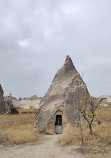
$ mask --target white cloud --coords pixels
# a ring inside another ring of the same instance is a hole
[[[24,40],[22,40],[18,42],[19,46],[23,47],[24,48],[29,46],[29,45],[28,41]]]
[[[111,0],[95,0],[91,1],[87,0],[54,0],[56,1],[48,0],[32,0],[17,0],[19,1],[11,0],[4,0],[0,2],[0,27],[1,25],[0,34],[0,72],[2,79],[0,77],[0,81],[3,86],[6,96],[11,92],[14,95],[18,97],[28,96],[33,94],[33,92],[40,96],[44,95],[52,80],[56,72],[62,65],[64,63],[65,57],[68,53],[72,58],[74,64],[81,74],[84,72],[84,78],[87,84],[90,91],[91,95],[95,95],[107,94],[111,94],[111,89],[105,87],[111,87],[111,81],[110,83],[111,75],[110,71],[111,67],[111,43],[110,45],[111,37],[111,17],[110,19],[111,11],[110,7],[111,5]]]
[[[64,3],[63,3],[61,7],[63,13],[70,18],[75,17],[76,17],[76,18],[80,16],[81,17],[85,16],[84,15],[85,7],[84,3],[77,1],[68,1]]]

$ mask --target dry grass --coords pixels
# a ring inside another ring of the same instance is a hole
[[[61,143],[59,144],[63,146],[68,145],[75,145],[76,143],[76,145],[80,144],[80,141],[77,140],[80,140],[80,132],[79,128],[75,127],[72,128],[69,128],[67,133],[66,133],[59,137],[58,142]]]
[[[28,113],[36,113],[37,109],[32,108],[28,109],[24,109],[19,107],[18,109],[17,107],[17,111],[20,111],[18,112],[25,113],[23,112]]]
[[[94,157],[92,156],[88,158],[100,158],[98,157],[103,158],[102,154],[103,155],[108,158],[111,157],[111,107],[100,107],[98,111],[97,110],[97,115],[101,123],[100,125],[95,122],[93,124],[93,133],[92,137],[89,133],[89,130],[86,124],[83,129],[83,135],[85,144],[86,145],[82,146],[80,134],[80,130],[79,127],[74,127],[69,130],[67,134],[65,134],[60,137],[59,136],[58,142],[62,145],[68,145],[72,144],[76,146],[77,147],[76,149],[83,153],[89,153],[93,155],[94,155]]]
[[[0,144],[9,145],[18,144],[29,143],[33,143],[37,141],[38,139],[38,135],[37,130],[33,129],[33,125],[35,121],[35,116],[34,112],[33,114],[28,113],[30,114],[9,114],[1,115],[0,118]]]

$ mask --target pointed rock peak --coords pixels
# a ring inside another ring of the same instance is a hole
[[[69,70],[73,71],[72,70],[76,73],[78,73],[72,61],[72,60],[68,54],[66,57],[65,64],[64,62],[65,69],[69,71]]]
[[[64,65],[67,66],[72,66],[70,65],[74,66],[72,60],[68,54],[66,57],[66,59]]]

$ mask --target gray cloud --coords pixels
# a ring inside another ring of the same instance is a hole
[[[39,96],[43,96],[46,92],[49,87],[52,80],[57,70],[63,65],[66,55],[69,54],[73,60],[74,64],[82,76],[86,83],[91,94],[91,95],[98,96],[104,94],[111,94],[111,72],[110,74],[111,64],[110,60],[111,58],[111,43],[110,45],[111,37],[111,17],[110,19],[111,12],[110,8],[111,4],[111,0],[95,0],[91,1],[85,0],[84,1],[80,0],[53,0],[21,0],[17,1],[13,0],[0,0],[0,82],[2,85],[6,96],[11,92],[13,96],[19,97],[23,97],[30,96],[34,94]]]

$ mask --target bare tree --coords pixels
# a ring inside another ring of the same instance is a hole
[[[96,119],[96,113],[95,112],[97,109],[99,104],[98,103],[96,99],[92,97],[88,96],[86,96],[80,104],[79,107],[80,107],[80,111],[82,115],[87,122],[89,127],[90,133],[92,136],[92,123],[94,120],[95,117]]]

